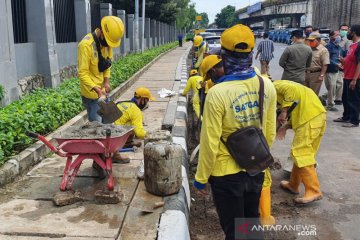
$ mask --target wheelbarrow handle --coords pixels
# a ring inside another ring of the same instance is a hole
[[[39,134],[38,136],[38,134],[33,132],[27,131],[25,134],[29,137],[31,138],[38,139]]]
[[[55,153],[57,153],[57,154],[62,156],[64,154],[61,154],[57,148],[52,144],[43,136],[39,134],[33,132],[27,131],[29,132],[24,133],[28,136],[32,138],[37,139],[41,141]]]

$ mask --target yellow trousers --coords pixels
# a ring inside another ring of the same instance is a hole
[[[264,176],[264,180],[262,188],[264,188],[271,187],[272,181],[271,172],[270,174],[270,170],[268,167],[265,171]]]
[[[194,110],[197,117],[198,118],[199,118],[200,112],[200,102],[199,97],[197,93],[195,93],[192,99],[192,105]]]
[[[326,113],[322,113],[315,117],[306,123],[302,125],[296,129],[294,129],[295,135],[292,143],[291,152],[291,156],[294,161],[295,165],[300,168],[316,164],[315,157],[320,146],[321,140],[325,132],[326,126]]]

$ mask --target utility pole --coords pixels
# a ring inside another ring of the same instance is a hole
[[[135,22],[134,26],[135,30],[134,28],[135,37],[134,41],[135,49],[136,53],[139,49],[139,0],[135,0],[135,12],[134,14],[135,16],[134,20]]]
[[[144,36],[145,20],[145,0],[142,0],[142,25],[141,40],[141,53],[145,52],[144,51],[145,40]]]

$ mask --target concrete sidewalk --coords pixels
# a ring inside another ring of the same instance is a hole
[[[143,153],[141,148],[135,153],[125,153],[133,160],[127,165],[113,164],[113,171],[116,182],[115,187],[119,187],[124,194],[124,199],[121,203],[114,205],[109,204],[105,205],[94,204],[94,192],[106,186],[106,180],[99,180],[91,167],[92,161],[88,160],[84,161],[72,188],[80,190],[85,197],[85,201],[62,207],[53,206],[52,200],[53,194],[59,191],[60,182],[66,159],[55,155],[45,159],[20,179],[0,189],[0,239],[45,239],[50,238],[75,239],[156,239],[158,223],[163,209],[159,208],[152,213],[145,213],[141,210],[151,208],[155,202],[162,201],[162,198],[147,193],[143,181],[139,181],[136,177],[136,169],[143,158]],[[127,92],[121,96],[119,100],[129,100],[133,95],[136,88],[140,86],[148,87],[157,98],[144,113],[145,121],[145,129],[150,131],[160,129],[166,110],[169,101],[177,100],[177,96],[163,99],[156,93],[162,88],[173,89],[175,82],[175,73],[178,66],[179,60],[189,47],[186,43],[183,48],[178,48],[166,54],[151,66]]]

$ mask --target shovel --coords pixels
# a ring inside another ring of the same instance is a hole
[[[122,116],[122,113],[113,101],[110,101],[109,95],[108,97],[107,95],[106,99],[99,99],[98,103],[99,107],[99,109],[97,112],[102,118],[102,122],[105,124],[109,124],[114,122]]]

